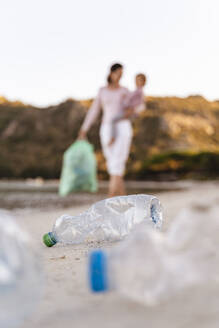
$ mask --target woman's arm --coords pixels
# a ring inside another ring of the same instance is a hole
[[[135,107],[134,113],[138,115],[139,114],[143,111],[146,110],[146,104],[147,103],[143,102],[141,104]]]
[[[136,95],[133,99],[134,110],[134,114],[137,116],[143,111],[146,109],[145,97],[142,89],[140,89],[138,94],[137,92]]]
[[[137,116],[143,111],[146,109],[146,105],[143,93],[142,95],[142,100],[141,98],[140,100],[138,95],[134,100],[133,98],[133,103],[130,102],[130,107],[128,107],[125,109],[123,118],[127,118],[129,119],[130,117]]]
[[[123,102],[123,108],[124,112],[122,117],[120,117],[120,119],[129,118],[133,116],[133,114],[137,114],[144,110],[145,109],[144,104],[144,96],[142,88],[137,88],[136,90],[131,92],[127,90],[126,96],[124,98],[122,104]]]
[[[79,138],[85,138],[87,133],[91,126],[94,122],[100,112],[101,108],[101,104],[100,95],[101,91],[99,90],[97,97],[96,97],[91,106],[86,116],[79,132]]]
[[[142,102],[142,89],[135,89],[137,90],[130,92],[129,90],[123,100],[123,107],[124,109],[137,106],[138,105]]]

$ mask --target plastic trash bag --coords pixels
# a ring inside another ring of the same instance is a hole
[[[72,192],[79,191],[88,191],[93,192],[97,191],[96,165],[96,161],[95,156],[92,145],[88,142],[84,140],[78,140],[71,145],[65,152],[63,158],[63,165],[61,174],[61,178],[59,188],[59,195],[64,196]]]

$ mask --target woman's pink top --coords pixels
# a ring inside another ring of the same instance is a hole
[[[124,106],[123,107],[124,102],[128,99],[130,95],[130,91],[124,87],[120,87],[116,89],[111,89],[106,86],[99,89],[98,94],[96,98],[93,102],[88,112],[82,125],[82,130],[87,132],[96,119],[102,108],[103,112],[102,123],[111,123],[114,119],[123,114]],[[139,113],[139,108],[138,111]]]

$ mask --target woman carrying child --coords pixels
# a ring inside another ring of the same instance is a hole
[[[101,143],[105,159],[106,159],[107,169],[110,176],[109,191],[109,197],[126,194],[123,177],[125,170],[125,165],[128,158],[133,134],[130,120],[131,116],[140,112],[144,107],[143,87],[146,81],[145,75],[139,73],[136,77],[136,83],[137,89],[132,93],[126,88],[121,86],[119,82],[122,76],[123,70],[123,66],[117,63],[112,65],[107,79],[108,85],[104,87],[100,88],[97,96],[88,112],[82,125],[78,137],[82,139],[86,138],[86,134],[102,109],[103,113],[100,131],[100,135]],[[138,87],[137,80],[139,84]]]

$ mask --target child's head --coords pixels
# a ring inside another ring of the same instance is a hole
[[[147,80],[145,74],[141,73],[140,73],[136,75],[136,85],[139,89],[139,87],[144,87],[146,83]]]

